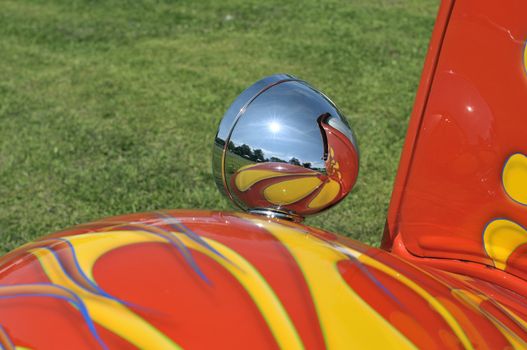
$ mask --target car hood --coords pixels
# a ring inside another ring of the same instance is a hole
[[[165,211],[108,218],[47,236],[13,251],[0,259],[0,344],[5,348],[132,348],[165,349],[222,347],[227,348],[335,348],[470,348],[478,346],[493,348],[525,344],[525,301],[523,297],[485,282],[428,268],[424,270],[381,250],[369,247],[328,232],[298,224],[238,213],[194,211]]]

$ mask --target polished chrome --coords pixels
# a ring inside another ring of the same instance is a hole
[[[220,123],[214,144],[213,157],[213,173],[218,188],[243,210],[268,214],[273,213],[281,217],[288,217],[295,220],[304,216],[317,213],[335,204],[348,194],[355,181],[358,169],[358,150],[355,138],[344,117],[328,98],[305,82],[285,73],[262,79],[247,89],[233,102]]]
[[[258,208],[254,209],[248,209],[247,211],[253,214],[256,214],[266,216],[269,218],[276,219],[282,219],[290,221],[299,222],[303,220],[303,217],[294,213],[290,212],[282,212],[275,209],[263,209]]]

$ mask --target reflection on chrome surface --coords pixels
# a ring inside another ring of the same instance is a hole
[[[330,207],[340,201],[349,193],[357,177],[359,155],[355,137],[344,117],[334,104],[323,94],[306,83],[290,75],[280,74],[262,79],[247,89],[233,102],[220,123],[214,144],[213,159],[213,171],[218,188],[242,209],[300,220],[303,216],[317,213]]]

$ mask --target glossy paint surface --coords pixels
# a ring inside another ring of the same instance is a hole
[[[405,158],[409,169],[405,177],[398,177],[396,186],[401,193],[396,212],[391,212],[385,248],[398,234],[409,253],[419,257],[446,258],[469,261],[494,267],[527,279],[527,265],[524,259],[527,210],[525,199],[527,195],[526,167],[527,141],[527,106],[524,102],[527,95],[527,78],[525,66],[525,43],[527,39],[527,2],[513,0],[504,2],[473,0],[461,0],[454,3],[452,13],[445,17],[448,24],[443,39],[436,39],[440,54],[422,115],[413,114],[412,118],[419,120],[413,147],[404,150],[412,155]]]
[[[527,347],[527,301],[524,297],[480,280],[431,269],[423,270],[384,251],[357,243],[327,232],[284,221],[271,221],[252,215],[211,212],[173,211],[141,214],[111,218],[73,228],[28,244],[4,257],[0,262],[0,343],[4,349],[20,348],[49,349],[137,348],[160,349],[198,348],[285,348],[289,349],[400,348],[452,349]]]
[[[354,348],[493,349],[527,348],[527,262],[524,257],[527,250],[527,180],[526,107],[522,105],[526,85],[524,40],[527,34],[523,2],[511,1],[504,5],[488,1],[457,1],[450,16],[451,2],[444,2],[434,37],[431,54],[441,52],[439,61],[429,56],[424,81],[430,89],[424,88],[416,110],[424,113],[411,122],[416,132],[403,156],[403,167],[409,166],[397,179],[395,198],[398,205],[390,212],[384,245],[395,253],[369,247],[321,230],[294,223],[244,214],[190,211],[167,211],[110,218],[69,229],[26,245],[0,259],[0,349],[135,349],[225,348],[344,349]],[[328,158],[333,169],[326,178],[290,166],[284,176],[272,176],[271,170],[258,165],[244,169],[258,172],[234,178],[231,184],[243,193],[264,180],[262,191],[283,181],[299,179],[313,182],[311,193],[290,195],[295,205],[312,205],[322,191],[330,204],[332,181],[337,181],[342,160]],[[277,201],[275,192],[269,191],[267,199]],[[304,182],[296,190],[308,187]]]

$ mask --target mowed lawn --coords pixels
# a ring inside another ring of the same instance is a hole
[[[211,176],[211,151],[216,126],[233,99],[246,87],[262,77],[279,72],[291,73],[310,82],[331,97],[347,116],[358,137],[362,157],[359,180],[351,195],[337,207],[305,222],[376,245],[381,237],[395,173],[438,4],[436,0],[363,0],[323,1],[315,0],[137,1],[39,1],[1,0],[0,5],[0,251],[7,251],[31,239],[73,225],[112,215],[169,208],[233,209],[216,189]]]

